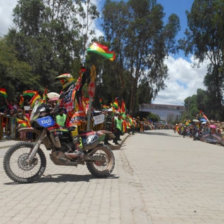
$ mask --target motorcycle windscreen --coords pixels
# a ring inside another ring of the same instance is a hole
[[[45,117],[39,118],[37,119],[37,123],[42,127],[47,128],[55,125],[55,122],[51,116],[47,116]]]

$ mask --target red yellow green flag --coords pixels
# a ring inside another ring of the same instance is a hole
[[[8,96],[5,88],[0,88],[0,95],[1,95],[6,98],[8,97],[6,96]]]
[[[49,89],[45,88],[42,98],[44,103],[48,102],[47,101],[47,96],[48,90]]]
[[[107,105],[102,105],[102,108],[104,109],[108,109],[111,108]]]
[[[23,96],[28,96],[32,97],[38,93],[37,91],[33,90],[27,90],[23,91]]]
[[[34,95],[31,99],[29,103],[31,107],[34,107],[35,103],[38,99],[41,99],[40,95],[38,93]]]
[[[108,47],[104,45],[94,42],[94,44],[93,42],[87,50],[87,52],[91,52],[96,53],[112,61],[114,61],[116,57],[115,52],[113,51],[109,51]]]
[[[118,99],[116,98],[112,104],[112,107],[116,108],[114,109],[119,109]]]
[[[21,127],[28,127],[29,126],[27,121],[17,118],[16,120],[17,122],[20,126]]]
[[[126,106],[124,100],[122,100],[121,107],[121,113],[126,113]]]
[[[23,95],[20,95],[20,99],[19,104],[20,107],[23,107],[24,103],[24,99]]]

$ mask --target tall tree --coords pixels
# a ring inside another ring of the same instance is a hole
[[[141,81],[146,79],[151,90],[152,96],[153,97],[157,94],[160,89],[164,87],[164,80],[167,76],[167,69],[163,62],[169,51],[175,51],[174,39],[176,34],[179,29],[179,18],[173,13],[169,18],[168,23],[164,25],[163,20],[164,14],[162,5],[157,4],[155,0],[144,0],[140,1],[136,0],[130,0],[126,2],[114,2],[107,0],[104,7],[103,14],[104,21],[103,22],[103,26],[107,40],[111,43],[112,48],[117,52],[117,60],[123,69],[129,71],[131,82],[130,112],[133,113],[136,108],[136,94],[138,86],[141,82]]]
[[[186,54],[191,53],[195,55],[199,60],[201,62],[207,59],[209,60],[208,72],[205,79],[205,84],[208,88],[208,95],[213,106],[213,112],[214,119],[219,119],[224,118],[222,102],[223,100],[223,93],[224,71],[224,38],[223,40],[224,32],[224,7],[223,0],[195,0],[193,4],[190,12],[187,12],[188,22],[188,28],[185,33],[187,37],[180,41],[181,47],[185,50]]]
[[[21,89],[39,87],[39,81],[37,77],[33,77],[31,72],[31,68],[28,64],[17,59],[17,53],[13,46],[8,45],[6,39],[4,38],[0,40],[0,87],[6,89],[10,99],[17,97],[16,94]]]
[[[78,21],[88,13],[89,20],[97,18],[97,12],[93,5],[87,1],[78,0],[74,1],[70,0],[19,0],[15,9],[14,10],[14,18],[15,28],[10,30],[8,37],[9,41],[14,44],[18,52],[19,52],[18,57],[31,65],[32,69],[33,75],[40,77],[40,81],[42,85],[48,85],[52,90],[55,86],[54,79],[57,74],[68,72],[73,72],[74,68],[76,68],[79,63],[80,66],[80,55],[83,51],[82,43],[84,38],[86,42],[91,30],[92,29],[88,28],[87,37],[83,37],[83,32],[80,31],[83,27],[87,29],[87,25],[83,22],[82,24]],[[87,9],[84,13],[83,8],[86,1],[89,4]]]

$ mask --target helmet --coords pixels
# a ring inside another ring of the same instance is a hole
[[[55,79],[60,81],[62,85],[62,89],[64,89],[70,85],[74,80],[73,76],[69,73],[65,73],[63,74],[62,74],[56,77],[57,78]]]

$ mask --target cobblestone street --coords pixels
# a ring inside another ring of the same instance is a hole
[[[129,136],[123,144],[120,150],[114,150],[116,162],[113,174],[110,178],[102,179],[93,178],[85,166],[71,167],[55,166],[49,159],[48,152],[44,149],[47,159],[47,169],[39,182],[30,184],[15,184],[7,177],[1,167],[0,180],[0,208],[1,224],[18,224],[22,223],[59,224],[79,223],[100,224],[139,224],[224,224],[224,147],[196,141],[189,138],[183,138],[169,130],[155,130]],[[0,148],[0,163],[2,164],[5,149]]]

